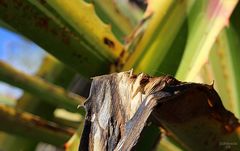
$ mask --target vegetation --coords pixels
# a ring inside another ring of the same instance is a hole
[[[0,0],[0,25],[9,30],[20,34],[36,43],[48,53],[41,66],[35,76],[27,75],[0,61],[0,80],[25,90],[24,95],[18,100],[14,106],[10,106],[6,99],[0,102],[0,117],[5,120],[0,124],[0,130],[7,132],[0,135],[0,145],[2,150],[34,150],[39,142],[44,142],[68,150],[78,150],[79,143],[82,135],[85,112],[82,106],[85,99],[80,91],[75,95],[72,91],[71,86],[76,83],[76,75],[79,75],[86,81],[95,76],[134,69],[135,74],[143,72],[152,76],[171,75],[182,81],[212,84],[219,94],[226,109],[234,113],[236,117],[240,118],[240,70],[238,69],[240,53],[239,49],[240,39],[240,3],[236,0],[149,0],[146,10],[126,1],[101,0],[71,0],[67,1],[59,0]],[[154,148],[158,150],[201,150],[203,146],[195,146],[194,141],[204,145],[206,150],[212,150],[211,141],[203,141],[212,135],[227,139],[217,142],[223,150],[240,148],[240,127],[238,122],[232,129],[225,125],[225,129],[231,134],[220,132],[217,124],[204,118],[189,123],[183,122],[177,126],[165,124],[169,121],[160,115],[160,120],[166,128],[162,135],[162,129],[153,124],[146,125],[136,146],[136,150],[150,150]],[[56,112],[61,108],[66,110],[64,114],[71,114],[65,118],[63,114],[57,116]],[[225,119],[223,113],[214,115],[218,119]],[[199,98],[202,93],[197,91],[189,90]],[[204,123],[202,128],[194,128],[197,122]],[[86,89],[78,86],[78,90]],[[162,112],[164,116],[165,107]],[[74,121],[75,116],[79,118]]]

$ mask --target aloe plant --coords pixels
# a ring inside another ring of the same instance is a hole
[[[26,137],[23,142],[19,140],[19,144],[32,146],[25,150],[31,150],[36,147],[39,140],[64,148],[69,151],[77,150],[82,136],[86,137],[86,129],[82,135],[83,127],[83,121],[81,121],[78,128],[63,124],[61,120],[53,124],[71,129],[71,134],[54,135],[53,130],[35,126],[32,127],[36,135],[32,134],[26,135],[24,127],[34,124],[16,120],[16,115],[19,109],[26,111],[20,114],[24,117],[38,118],[26,112],[38,115],[43,123],[51,123],[54,119],[54,110],[60,107],[84,116],[82,105],[85,99],[78,95],[72,93],[68,87],[72,82],[75,74],[79,74],[83,77],[89,79],[94,76],[133,69],[135,73],[146,73],[152,76],[171,75],[188,82],[204,82],[208,84],[213,84],[223,101],[224,106],[239,118],[240,113],[239,74],[237,55],[239,56],[238,50],[240,24],[238,19],[240,7],[238,0],[154,0],[148,1],[148,6],[145,12],[133,4],[108,0],[73,0],[69,1],[55,0],[27,0],[23,1],[3,0],[0,4],[0,22],[1,26],[24,36],[37,44],[58,60],[50,59],[50,63],[44,63],[36,76],[27,75],[0,61],[0,80],[23,89],[25,93],[15,108],[0,107],[0,116],[5,118],[5,123],[0,128],[6,132],[10,132],[7,126],[14,126],[13,123],[19,123],[14,132],[18,137],[0,137],[5,142],[16,139],[11,143],[17,143],[20,137]],[[134,147],[138,150],[150,150],[154,148],[158,150],[199,150],[204,149],[209,150],[214,148],[213,144],[222,149],[233,149],[240,148],[240,133],[238,124],[232,131],[226,124],[225,129],[231,134],[227,136],[219,131],[219,125],[208,119],[205,115],[200,118],[196,117],[192,121],[178,122],[174,125],[164,117],[166,108],[172,109],[166,103],[158,115],[155,110],[152,114],[157,114],[157,122],[161,122],[160,126],[164,131],[160,131],[159,125],[149,124],[140,128],[144,128],[139,139]],[[200,98],[205,94],[208,88],[212,93],[212,87],[205,87],[204,92],[186,89]],[[223,139],[221,142],[209,142],[208,133]],[[189,109],[177,101],[179,106],[176,110],[184,109],[191,112],[194,107],[192,103]],[[211,116],[218,120],[230,117],[220,113]],[[42,112],[39,107],[49,108],[47,115]],[[207,144],[204,146],[196,146],[196,142]],[[18,150],[17,148],[6,147],[2,149]],[[141,86],[134,85],[142,94]],[[203,124],[202,129],[197,129],[199,123]],[[93,85],[90,93],[99,93],[94,91]],[[60,80],[66,76],[68,80]],[[131,16],[130,7],[134,13]],[[31,104],[31,100],[38,100]],[[92,146],[99,146],[99,144],[92,144]],[[139,14],[143,16],[139,20]],[[127,90],[123,87],[122,92]],[[186,96],[183,92],[181,97]],[[31,141],[31,137],[36,138]]]

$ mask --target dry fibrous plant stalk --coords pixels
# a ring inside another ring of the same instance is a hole
[[[135,76],[132,71],[117,73],[95,77],[93,79],[89,97],[85,103],[85,107],[87,112],[85,124],[79,150],[102,151],[106,150],[113,151],[125,151],[132,150],[137,143],[141,133],[149,121],[165,129],[171,137],[178,141],[185,148],[191,150],[215,149],[219,150],[225,147],[221,142],[237,142],[232,147],[239,147],[240,125],[237,118],[230,112],[225,109],[221,102],[220,98],[212,85],[193,83],[181,82],[170,76],[151,77],[143,73]]]

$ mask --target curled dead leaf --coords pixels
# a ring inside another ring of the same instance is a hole
[[[222,150],[225,146],[220,142],[232,141],[238,144],[230,147],[234,148],[239,147],[240,143],[239,139],[240,135],[239,131],[240,125],[238,119],[230,112],[225,109],[218,94],[211,85],[181,82],[170,76],[152,77],[145,74],[133,75],[131,70],[127,72],[115,73],[109,75],[105,75],[93,78],[90,94],[85,104],[87,112],[83,134],[80,145],[79,150],[96,150],[100,151],[107,150],[131,150],[137,143],[141,133],[149,119],[157,125],[165,129],[176,140],[182,144],[182,146],[189,150]]]

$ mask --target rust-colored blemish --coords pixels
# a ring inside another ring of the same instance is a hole
[[[223,72],[224,79],[228,81],[230,79],[226,65],[224,59],[225,61],[224,57],[227,55],[223,52],[225,51],[217,50],[217,54],[219,57],[220,61],[220,65]],[[229,100],[230,100],[234,99],[232,97],[232,93],[230,84],[227,82],[226,86],[226,90],[228,95],[227,96]],[[230,104],[230,107],[232,107],[232,104]]]
[[[147,76],[143,76],[143,77],[140,81],[140,85],[144,85],[148,83],[149,81],[149,77]]]
[[[60,127],[60,126],[52,122],[47,121],[39,118],[38,116],[34,116],[30,114],[26,113],[21,112],[23,111],[18,110],[14,110],[10,108],[0,105],[0,108],[5,114],[13,116],[14,118],[15,119],[21,122],[36,124],[34,125],[51,130],[57,132],[64,133],[70,136],[73,135],[75,130],[71,128]]]
[[[67,150],[69,146],[68,142],[67,144],[66,142],[64,145],[64,150]]]
[[[70,42],[69,38],[66,34],[62,34],[61,36],[63,43],[68,45]]]
[[[70,33],[68,29],[66,27],[62,28],[62,29],[60,33],[61,38],[64,44],[70,45],[68,44],[70,44],[70,40],[69,33]]]
[[[54,123],[49,122],[41,120],[38,118],[31,118],[33,119],[29,119],[38,126],[44,127],[53,131],[58,132],[62,132],[67,134],[71,136],[72,135],[74,134],[74,130],[70,128],[64,128],[60,127]]]
[[[108,38],[106,37],[105,36],[103,40],[104,44],[106,44],[108,47],[112,48],[116,47],[115,46],[114,42]]]
[[[122,57],[124,56],[125,52],[125,50],[123,49],[120,54],[119,57],[123,58]]]
[[[230,133],[232,132],[239,127],[240,127],[240,123],[239,123],[237,118],[230,112],[229,111],[213,110],[211,114],[214,119],[218,121],[222,124],[225,131],[225,132]]]
[[[233,128],[229,125],[225,125],[224,127],[227,132],[232,132]]]
[[[121,69],[123,67],[123,63],[122,58],[124,57],[125,51],[124,49],[123,49],[120,54],[118,58],[115,60],[114,65],[116,67],[118,68],[116,69]]]
[[[49,18],[45,17],[40,17],[40,16],[36,18],[36,24],[37,26],[42,28],[46,30],[48,30],[48,25],[49,25],[48,21],[49,23]]]
[[[120,58],[117,58],[114,63],[115,66],[118,66],[120,63]]]
[[[173,137],[173,135],[169,130],[161,128],[164,130],[162,130],[167,137]]]
[[[120,14],[120,12],[118,8],[116,6],[115,9],[114,9],[117,14]]]
[[[132,79],[136,79],[137,77],[137,75],[133,74],[129,77]]]
[[[123,66],[123,63],[122,63],[120,58],[117,58],[114,63],[114,67],[115,66],[117,71],[120,71]]]

